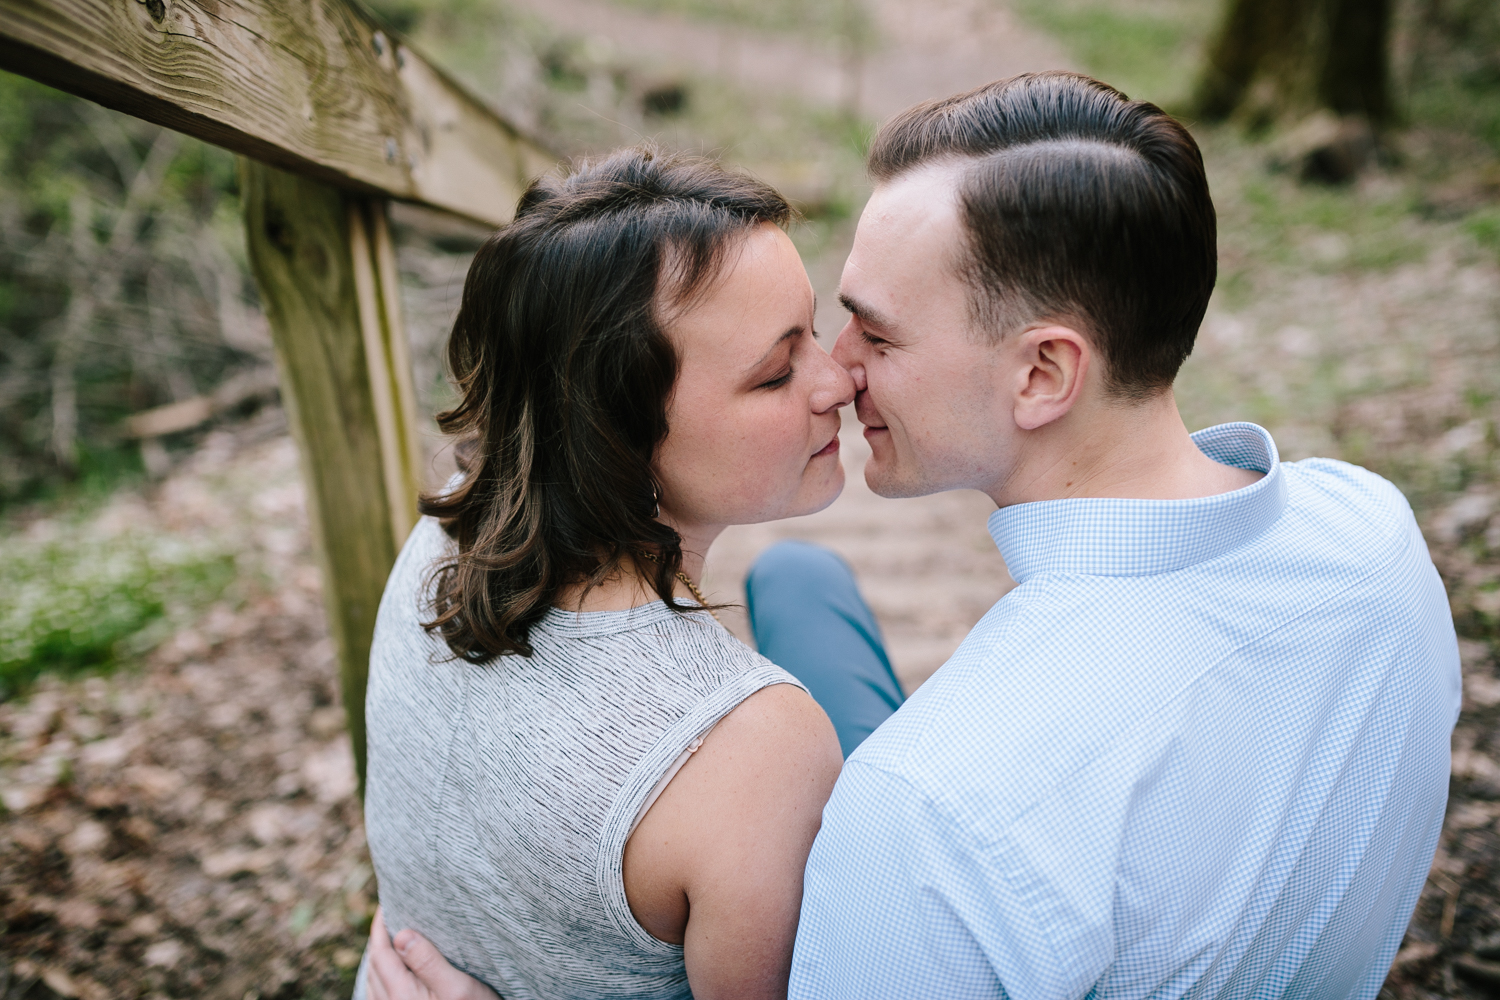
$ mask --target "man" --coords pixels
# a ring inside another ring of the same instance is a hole
[[[998,504],[989,527],[1018,586],[986,615],[951,660],[847,761],[809,860],[789,994],[795,997],[1376,996],[1430,865],[1445,808],[1451,728],[1459,705],[1459,667],[1447,600],[1406,502],[1388,482],[1352,466],[1320,459],[1282,466],[1268,433],[1239,423],[1187,435],[1170,386],[1192,345],[1215,279],[1215,220],[1199,153],[1188,133],[1164,114],[1080,77],[1043,74],[909,110],[882,129],[869,158],[875,186],[840,287],[853,316],[833,351],[861,389],[856,406],[874,453],[865,473],[873,489],[889,497],[977,487]]]
[[[1404,498],[1376,475],[1327,459],[1281,465],[1269,434],[1248,423],[1187,434],[1170,387],[1192,345],[1215,279],[1215,219],[1200,155],[1188,133],[1160,111],[1075,74],[1020,76],[906,112],[882,128],[869,157],[875,183],[840,288],[852,316],[833,350],[860,390],[855,404],[873,452],[865,476],[875,492],[894,497],[973,487],[996,501],[989,527],[1018,586],[985,615],[951,660],[848,758],[809,859],[789,992],[791,997],[1375,997],[1401,939],[1435,848],[1445,809],[1449,735],[1459,705],[1459,662],[1445,595]]]

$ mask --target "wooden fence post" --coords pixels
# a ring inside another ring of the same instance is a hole
[[[346,197],[353,271],[362,338],[381,451],[381,462],[394,542],[398,552],[417,518],[416,495],[420,485],[419,465],[421,458],[410,356],[402,318],[398,272],[385,199]]]
[[[364,697],[373,627],[386,577],[414,520],[420,461],[409,360],[400,315],[396,270],[384,199],[349,195],[325,183],[241,158],[241,184],[249,254],[273,335],[284,401],[299,448],[312,531],[322,570],[329,625],[338,650],[342,691],[362,794],[365,774]]]
[[[240,162],[249,251],[275,341],[282,395],[299,448],[333,636],[362,795],[365,769],[364,695],[373,625],[386,576],[414,520],[421,454],[385,199],[397,197],[494,226],[505,225],[525,185],[554,166],[556,156],[517,130],[437,67],[365,16],[356,0],[109,0],[0,0],[0,67],[253,158]]]

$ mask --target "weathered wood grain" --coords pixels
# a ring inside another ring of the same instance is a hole
[[[555,158],[401,42],[387,36],[344,0],[0,0],[0,66],[110,107],[209,141],[275,166],[358,190],[419,202],[494,226],[508,221],[524,184],[554,166]]]
[[[401,479],[417,467],[414,458],[401,450],[415,446],[415,435],[389,426],[399,406],[394,368],[405,349],[391,346],[401,333],[390,317],[381,318],[381,265],[371,256],[370,219],[384,216],[383,204],[369,205],[329,185],[242,158],[241,180],[249,253],[272,330],[284,401],[299,448],[311,525],[322,568],[330,629],[338,650],[344,702],[362,790],[365,767],[364,693],[376,614],[384,583],[411,522],[414,483]],[[365,321],[371,311],[379,328],[367,337]],[[374,339],[382,356],[371,358],[365,344]],[[402,468],[388,476],[386,454]],[[387,400],[378,402],[381,385]]]
[[[369,384],[381,449],[381,461],[393,537],[398,551],[417,518],[416,497],[419,487],[420,448],[416,422],[416,408],[408,345],[402,320],[397,267],[384,200],[350,199],[348,207],[351,256]]]

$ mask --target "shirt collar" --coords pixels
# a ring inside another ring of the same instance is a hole
[[[1186,500],[1156,500],[1113,498],[1080,498],[1023,503],[1001,508],[991,515],[987,524],[1012,577],[1019,583],[1040,573],[1116,576],[1140,576],[1176,571],[1231,551],[1261,534],[1282,514],[1288,490],[1275,443],[1267,431],[1253,423],[1234,422],[1199,430],[1191,437],[1203,453],[1223,464],[1267,473],[1260,481],[1229,493]]]

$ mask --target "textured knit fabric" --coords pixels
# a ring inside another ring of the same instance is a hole
[[[833,721],[845,758],[902,704],[904,697],[885,650],[877,622],[860,593],[847,563],[832,551],[806,542],[785,540],[768,548],[757,558],[746,579],[746,601],[757,650],[798,678]]]
[[[452,963],[489,984],[509,1000],[613,997],[688,998],[682,948],[653,938],[630,913],[622,878],[623,847],[640,806],[666,770],[692,742],[751,694],[771,684],[798,682],[732,637],[706,612],[677,613],[658,601],[629,611],[576,614],[553,609],[531,630],[532,657],[506,656],[480,666],[453,659],[442,641],[423,631],[427,571],[451,544],[435,520],[423,519],[414,530],[389,578],[377,621],[366,706],[369,752],[366,827],[387,923],[392,933],[409,926],[426,935]]]
[[[1198,447],[1222,463],[1267,472],[1257,483],[1225,495],[1182,501],[1075,499],[1011,506],[992,514],[990,529],[1018,586],[991,609],[952,658],[851,756],[836,786],[810,859],[789,994],[796,1000],[847,998],[1373,998],[1381,986],[1431,862],[1446,806],[1450,735],[1460,701],[1459,665],[1448,602],[1408,506],[1395,487],[1365,470],[1327,459],[1279,465],[1270,435],[1251,424],[1228,424],[1196,433]]]

